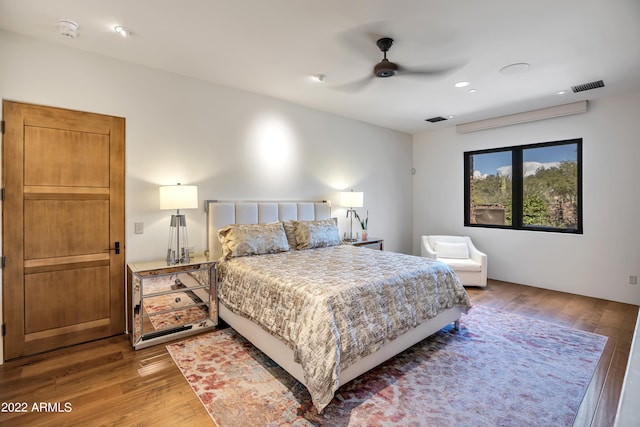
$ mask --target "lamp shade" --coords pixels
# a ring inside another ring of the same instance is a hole
[[[159,187],[160,209],[165,210],[192,209],[198,207],[198,201],[197,186],[185,185],[181,185],[176,185]]]
[[[340,205],[344,207],[348,207],[352,208],[363,207],[363,192],[355,192],[352,191],[348,192],[340,192]]]

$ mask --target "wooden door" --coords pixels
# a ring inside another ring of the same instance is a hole
[[[124,118],[4,101],[3,108],[5,127],[3,150],[3,183],[5,198],[2,208],[3,232],[3,253],[6,263],[3,273],[3,310],[6,333],[4,340],[4,358],[10,359],[117,334],[124,332],[124,232],[125,122]],[[114,250],[117,241],[121,250]]]

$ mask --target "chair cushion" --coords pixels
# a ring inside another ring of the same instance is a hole
[[[437,241],[434,246],[434,250],[439,257],[461,259],[465,259],[469,258],[469,250],[467,242],[461,243],[455,243],[449,242]]]
[[[458,271],[481,272],[481,264],[478,263],[470,259],[445,258],[438,256],[437,260],[449,265],[454,271]]]

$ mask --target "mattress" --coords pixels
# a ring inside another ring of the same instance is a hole
[[[469,297],[452,270],[444,264],[430,259],[396,253],[357,248],[350,245],[233,258],[221,261],[218,267],[218,301],[236,314],[246,317],[283,342],[293,350],[295,359],[303,368],[305,380],[315,406],[320,411],[329,403],[340,384],[340,372],[362,358],[378,350],[390,341],[453,306],[470,307]]]

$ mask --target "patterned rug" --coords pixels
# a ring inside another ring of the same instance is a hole
[[[605,345],[606,337],[498,311],[476,305],[461,321],[461,330],[456,333],[448,327],[412,347],[378,367],[338,389],[336,396],[320,415],[316,412],[304,387],[229,327],[167,346],[168,351],[217,425],[221,427],[250,426],[489,426],[571,426]]]

